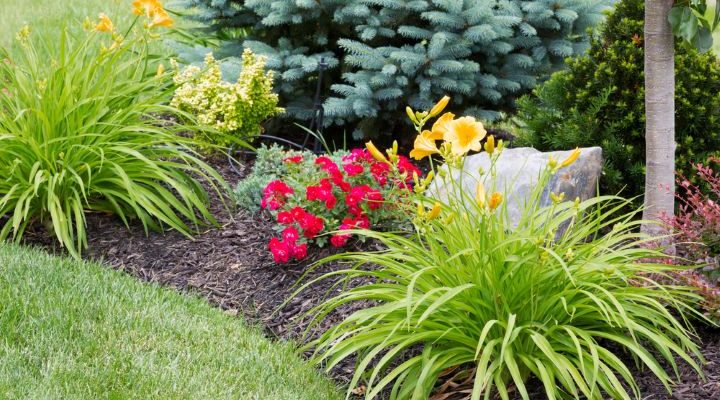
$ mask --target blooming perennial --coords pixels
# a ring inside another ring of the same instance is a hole
[[[276,263],[287,263],[293,260],[301,260],[307,256],[309,243],[324,246],[327,242],[334,247],[344,247],[353,236],[348,230],[369,229],[376,224],[398,218],[398,209],[411,192],[414,179],[421,175],[420,171],[408,158],[396,154],[396,150],[389,150],[387,157],[375,147],[374,151],[361,149],[320,156],[289,151],[284,160],[288,173],[280,179],[270,182],[262,191],[261,207],[271,212],[277,223],[276,230],[279,236],[271,238],[268,247]]]

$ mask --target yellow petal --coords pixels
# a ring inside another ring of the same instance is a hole
[[[424,131],[416,137],[413,150],[410,153],[410,157],[415,159],[420,160],[424,158],[433,154],[439,153],[439,151],[434,140],[431,138],[432,132],[428,131]]]
[[[437,140],[443,140],[444,136],[448,129],[448,124],[452,122],[455,116],[453,113],[448,112],[444,114],[439,118],[435,122],[432,127],[432,131],[433,135],[432,139]]]

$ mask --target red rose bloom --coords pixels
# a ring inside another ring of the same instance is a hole
[[[298,155],[296,156],[286,157],[283,161],[286,163],[297,164],[303,161],[303,157],[302,155]]]
[[[355,176],[360,174],[364,172],[364,166],[359,164],[354,163],[350,163],[348,164],[344,164],[343,167],[344,171],[349,175],[347,176]]]
[[[282,235],[284,241],[290,244],[295,244],[299,238],[299,234],[297,230],[294,226],[288,226],[283,230]]]
[[[352,235],[344,234],[335,234],[330,238],[330,242],[332,246],[338,248],[342,247],[346,245],[351,236]]]
[[[293,256],[295,259],[299,261],[303,259],[307,256],[307,252],[308,248],[307,244],[300,244],[302,245],[297,245],[292,248]]]
[[[277,214],[277,222],[281,224],[286,225],[291,224],[294,220],[292,213],[288,211],[282,211]]]
[[[283,242],[279,239],[273,236],[269,243],[269,248],[273,256],[276,263],[286,263],[290,261],[291,253],[291,249],[288,244]]]

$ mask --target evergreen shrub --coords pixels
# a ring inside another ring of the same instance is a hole
[[[586,55],[568,60],[568,69],[553,75],[550,80],[534,90],[533,94],[518,100],[519,118],[525,126],[518,145],[531,145],[541,150],[555,150],[586,146],[602,146],[606,160],[605,175],[601,182],[601,192],[615,194],[624,189],[623,194],[629,197],[642,194],[645,177],[644,161],[645,157],[644,52],[643,26],[644,10],[643,0],[622,0],[608,18],[599,35],[592,40],[590,50]],[[705,159],[720,150],[720,68],[717,57],[711,53],[701,54],[696,50],[680,43],[676,47],[676,164],[680,173],[690,177],[692,162]]]
[[[222,57],[237,57],[246,48],[268,57],[267,67],[276,71],[276,87],[289,117],[306,121],[311,119],[319,60],[323,58],[328,63],[327,81],[332,83],[325,105],[325,124],[342,126],[353,124],[356,139],[394,131],[403,120],[405,105],[420,109],[428,109],[435,99],[447,94],[451,96],[456,110],[487,120],[499,117],[500,112],[511,107],[515,98],[533,88],[539,80],[569,57],[587,51],[586,29],[601,21],[604,11],[613,0],[458,1],[450,0],[186,0],[187,5],[199,8],[198,17],[224,37],[235,37],[216,53]]]

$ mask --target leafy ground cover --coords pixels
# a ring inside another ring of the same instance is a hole
[[[263,337],[261,332],[209,305],[201,299],[143,283],[132,277],[95,264],[50,256],[38,250],[10,245],[0,245],[0,344],[0,392],[6,398],[124,398],[287,399],[334,399],[340,397],[332,384],[296,357],[291,344],[272,342]]]

